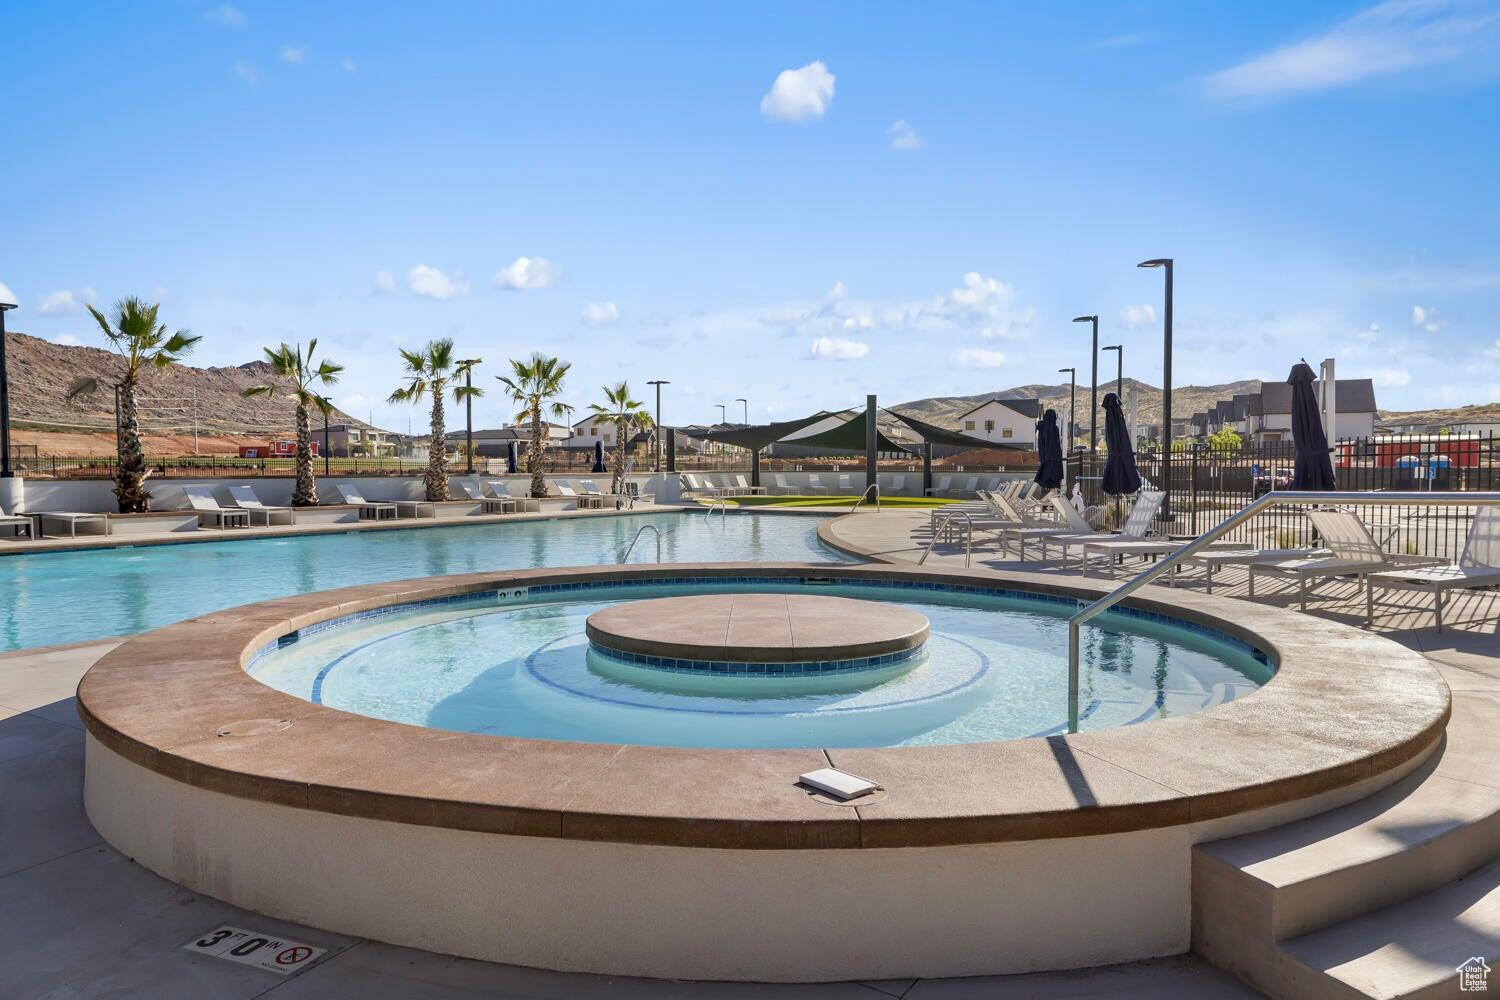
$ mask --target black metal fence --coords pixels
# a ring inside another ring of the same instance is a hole
[[[1139,454],[1136,461],[1144,481],[1170,491],[1170,532],[1181,535],[1198,535],[1269,490],[1289,488],[1296,453],[1290,440],[1249,445],[1233,451],[1179,444],[1166,464],[1160,451]],[[1500,487],[1500,437],[1488,433],[1389,436],[1339,441],[1333,457],[1338,492],[1493,491]],[[1350,504],[1389,552],[1454,558],[1461,550],[1474,509],[1460,505],[1415,507]],[[1287,548],[1311,545],[1315,540],[1305,507],[1274,506],[1250,522],[1231,531],[1226,538],[1266,547]],[[1080,453],[1068,461],[1069,483],[1078,482],[1089,504],[1117,504],[1098,489],[1106,456]]]

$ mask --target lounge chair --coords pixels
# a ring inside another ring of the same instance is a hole
[[[265,524],[269,526],[279,519],[284,519],[285,524],[295,524],[295,513],[293,508],[281,506],[269,506],[262,504],[250,485],[231,485],[227,489],[238,508],[250,514],[252,518],[258,514],[264,517]]]
[[[222,507],[214,496],[210,487],[189,485],[182,488],[191,508],[198,514],[200,526],[207,520],[219,528],[242,527],[248,528],[250,523],[250,515],[248,511],[235,507]]]
[[[906,476],[901,474],[892,476],[887,489],[883,491],[885,496],[899,496],[904,493],[906,481]]]
[[[962,488],[949,491],[949,496],[953,496],[964,495],[977,497],[979,477],[975,476],[969,476]]]
[[[509,501],[515,504],[517,509],[523,512],[541,512],[541,502],[539,498],[525,497],[516,497],[509,492],[508,484],[502,481],[488,481],[487,485],[491,497],[505,501]]]
[[[362,519],[367,516],[373,519],[394,518],[399,517],[397,505],[391,502],[374,502],[365,500],[357,487],[350,483],[337,483],[336,489],[345,504],[359,507],[359,515]]]
[[[843,496],[850,496],[854,495],[854,489],[852,485],[852,477],[848,474],[839,474],[838,479],[837,491],[836,495]]]
[[[1076,544],[1082,541],[1112,537],[1110,533],[1096,530],[1081,517],[1072,505],[1055,493],[1045,501],[1054,514],[1053,523],[1024,525],[1002,529],[999,533],[999,544],[1002,549],[1008,549],[1012,542],[1016,544],[1020,560],[1025,561],[1027,542],[1041,542],[1045,548],[1047,542]]]
[[[924,494],[928,496],[937,496],[947,494],[953,478],[950,474],[940,477],[934,486],[925,489]]]
[[[1272,563],[1289,560],[1326,557],[1331,554],[1327,549],[1319,548],[1250,549],[1200,552],[1187,558],[1179,568],[1190,566],[1202,566],[1205,570],[1206,592],[1211,594],[1216,571],[1225,566],[1247,566],[1258,563]],[[1168,577],[1168,586],[1175,586],[1178,574],[1174,573]]]
[[[1064,565],[1069,561],[1071,547],[1107,542],[1116,543],[1131,541],[1144,541],[1154,521],[1156,512],[1164,499],[1164,492],[1143,490],[1138,493],[1119,534],[1096,531],[1087,535],[1069,534],[1041,539],[1043,558],[1047,558],[1048,549],[1054,545],[1061,547]]]
[[[611,494],[600,490],[594,480],[586,479],[579,482],[581,495],[599,498],[601,502],[600,506],[607,504],[618,506],[624,495]]]
[[[33,519],[35,532],[45,537],[46,533],[47,520],[57,521],[67,525],[69,537],[76,537],[78,524],[98,524],[102,529],[102,533],[107,536],[111,534],[110,520],[107,514],[93,512],[32,511],[23,516]]]
[[[1110,579],[1114,578],[1117,561],[1126,556],[1157,557],[1175,552],[1188,542],[1165,537],[1145,538],[1151,519],[1146,517],[1144,527],[1138,523],[1133,530],[1131,521],[1137,517],[1137,510],[1133,508],[1120,535],[1108,538],[1085,540],[1081,543],[1082,557],[1082,575],[1088,576],[1091,556],[1104,555]],[[1210,543],[1209,549],[1242,552],[1251,548],[1246,542],[1224,540]],[[1160,498],[1163,494],[1159,491],[1142,491],[1138,496],[1154,496]]]
[[[814,473],[809,475],[807,485],[807,490],[809,495],[827,495],[832,491],[823,485],[819,474]]]
[[[734,477],[736,486],[743,495],[766,495],[767,491],[765,487],[761,486],[751,486],[744,475],[738,475]]]
[[[25,515],[6,514],[0,507],[0,527],[12,529],[14,536],[19,538],[23,530],[28,538],[35,538],[32,519]]]
[[[1368,574],[1408,567],[1441,565],[1442,560],[1432,557],[1413,557],[1397,556],[1386,552],[1356,515],[1345,510],[1312,510],[1308,516],[1330,554],[1325,557],[1305,558],[1250,564],[1247,594],[1253,598],[1257,576],[1263,576],[1296,581],[1301,611],[1306,610],[1308,597],[1313,593],[1319,580],[1330,577],[1355,576],[1362,586]]]
[[[597,509],[602,507],[603,502],[602,497],[582,495],[576,491],[568,480],[556,480],[553,485],[562,497],[574,501],[575,509]]]
[[[1500,586],[1500,507],[1481,507],[1473,520],[1457,565],[1441,565],[1372,573],[1366,577],[1366,603],[1367,625],[1373,624],[1375,598],[1374,593],[1377,588],[1431,593],[1434,598],[1436,627],[1440,632],[1443,627],[1444,602],[1446,591]]]
[[[517,507],[515,498],[490,497],[485,495],[482,488],[478,484],[467,482],[460,482],[459,487],[468,499],[481,504],[482,514],[502,514],[515,511]]]
[[[791,486],[784,475],[780,474],[775,474],[773,478],[774,484],[780,495],[800,495],[800,488]]]

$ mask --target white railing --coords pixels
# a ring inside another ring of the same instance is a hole
[[[662,534],[655,524],[645,524],[640,527],[617,561],[622,564],[628,561],[628,559],[643,533],[649,530],[655,534],[656,540],[657,556],[656,561],[660,564],[662,553]]]
[[[1387,492],[1267,492],[1204,533],[1188,542],[1115,590],[1083,607],[1068,620],[1068,732],[1078,733],[1080,673],[1080,627],[1140,589],[1165,575],[1236,527],[1250,520],[1272,505],[1283,504],[1300,506],[1323,505],[1357,505],[1472,506],[1500,504],[1500,492],[1403,493]]]
[[[880,488],[878,483],[871,483],[865,490],[863,494],[859,497],[851,508],[851,514],[857,511],[860,506],[869,498],[873,491],[874,496],[874,506],[877,511],[880,509],[880,501],[881,497]]]
[[[947,513],[935,526],[931,539],[917,562],[918,566],[923,564],[953,518],[962,517],[965,522],[965,568],[969,567],[971,562],[973,523],[971,516],[967,511],[959,510]]]

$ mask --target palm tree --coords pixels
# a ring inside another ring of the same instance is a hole
[[[531,438],[527,451],[527,469],[531,476],[530,495],[537,499],[547,496],[543,462],[547,438],[542,414],[545,407],[549,416],[560,419],[568,417],[573,408],[556,400],[561,394],[570,364],[535,352],[527,361],[511,360],[512,372],[511,376],[496,376],[504,385],[511,399],[522,407],[515,418],[518,423],[529,423]]]
[[[286,389],[286,397],[294,401],[296,410],[296,485],[292,502],[297,507],[317,506],[318,500],[313,470],[310,407],[315,407],[327,418],[333,408],[331,401],[313,390],[314,385],[330,385],[336,382],[344,366],[325,359],[314,368],[313,361],[317,340],[311,339],[304,354],[300,343],[294,348],[283,342],[276,349],[264,348],[264,354],[278,382],[248,387],[241,392],[244,397],[267,396]]]
[[[179,362],[202,338],[181,330],[169,333],[165,324],[158,323],[159,304],[148,304],[140,298],[130,297],[113,304],[113,322],[91,305],[87,307],[120,358],[113,385],[117,395],[117,469],[115,491],[120,513],[141,513],[149,510],[150,497],[145,488],[146,471],[136,399],[142,371],[148,368],[166,369]],[[91,395],[100,389],[100,380],[92,375],[74,379],[65,397],[72,400]]]
[[[463,379],[476,364],[476,360],[455,360],[453,339],[431,340],[419,351],[399,350],[406,369],[406,385],[392,392],[388,399],[390,403],[419,402],[425,394],[431,396],[429,461],[423,477],[427,502],[439,502],[448,500],[448,486],[444,410],[444,396],[450,383]],[[482,390],[457,383],[450,390],[456,403],[482,395]]]
[[[624,471],[627,441],[638,432],[650,429],[655,423],[641,402],[631,399],[627,382],[622,381],[613,387],[603,386],[606,404],[593,403],[588,407],[598,421],[610,424],[615,428],[616,450],[611,492],[618,496],[624,493],[625,476]]]

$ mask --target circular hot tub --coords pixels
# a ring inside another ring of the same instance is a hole
[[[1086,651],[1089,714],[1079,735],[1058,728],[1057,654],[1048,625],[1111,585],[1029,574],[870,566],[725,565],[603,567],[434,578],[305,595],[224,611],[133,638],[103,658],[80,683],[78,702],[88,730],[85,802],[91,819],[107,841],[161,875],[240,906],[346,933],[468,957],[560,969],[687,979],[818,980],[974,975],[1101,964],[1179,952],[1188,947],[1191,845],[1320,811],[1394,781],[1434,749],[1448,717],[1447,687],[1421,656],[1363,631],[1270,607],[1151,587],[1132,597]],[[850,643],[917,643],[911,661],[794,680],[823,687],[786,692],[787,677],[713,670],[740,601],[746,610],[783,622],[793,639],[755,644],[755,664],[899,657],[907,650]],[[798,657],[792,595],[863,605],[873,624],[849,629],[835,610],[816,661]],[[831,766],[878,782],[882,792],[841,806],[800,786],[799,775]],[[970,642],[1007,600],[1035,617],[1036,645]],[[1244,688],[1177,673],[1197,642],[1244,680]],[[681,629],[662,628],[675,599],[705,597]],[[1156,701],[1176,677],[1199,678],[1193,698]],[[710,664],[707,673],[650,663],[652,658]],[[1170,638],[1186,653],[1161,657]],[[722,932],[731,907],[737,932]]]

